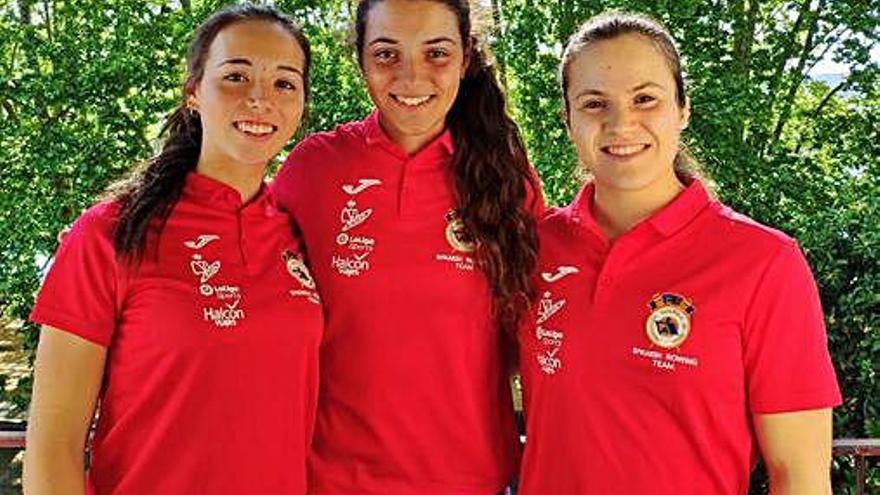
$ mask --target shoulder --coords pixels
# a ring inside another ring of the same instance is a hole
[[[576,225],[577,220],[573,203],[563,207],[552,207],[545,210],[538,218],[538,230],[541,235],[561,235],[570,230],[572,226]]]
[[[335,129],[311,134],[296,145],[288,155],[273,182],[273,187],[284,200],[284,192],[290,188],[296,188],[300,182],[310,182],[332,172],[337,166],[350,162],[353,156],[358,156],[364,147],[364,122],[357,121],[338,125]]]
[[[307,165],[314,159],[326,160],[335,154],[346,152],[363,146],[365,138],[365,124],[361,121],[342,123],[332,130],[318,132],[310,135],[297,144],[288,156],[285,165]]]
[[[780,230],[761,223],[725,205],[719,203],[717,208],[713,209],[714,219],[718,229],[723,230],[726,238],[737,246],[747,247],[750,252],[761,252],[768,256],[772,256],[779,252],[793,247],[797,250],[797,240]]]
[[[120,208],[120,204],[114,200],[104,200],[95,204],[84,211],[80,215],[69,227],[64,229],[61,236],[63,242],[65,243],[71,240],[78,239],[85,237],[92,238],[101,238],[112,239],[119,216]]]

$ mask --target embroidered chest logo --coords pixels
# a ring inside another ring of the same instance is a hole
[[[358,194],[368,189],[373,186],[381,185],[381,181],[377,179],[360,179],[357,185],[346,184],[342,186],[344,192],[348,194],[353,196]]]
[[[342,232],[346,232],[364,223],[371,215],[373,211],[371,208],[366,209],[362,211],[358,210],[356,201],[352,200],[349,200],[339,216],[342,223]]]
[[[570,266],[559,266],[555,272],[542,272],[541,276],[544,281],[548,283],[553,283],[558,281],[569,275],[577,274],[579,271],[576,267]]]
[[[210,243],[219,239],[219,236],[211,234],[208,234],[199,236],[194,240],[187,241],[183,244],[188,248],[196,250],[200,249],[204,247]]]
[[[651,311],[645,322],[645,331],[648,338],[655,346],[660,347],[664,351],[632,347],[632,353],[635,357],[650,360],[653,366],[667,370],[675,370],[677,365],[683,365],[696,368],[700,364],[697,358],[679,353],[678,349],[683,345],[690,335],[693,329],[691,318],[695,311],[695,306],[691,300],[679,294],[665,292],[655,294],[648,303],[648,307]]]
[[[474,252],[476,248],[476,243],[473,236],[467,229],[460,217],[456,209],[450,209],[445,215],[445,220],[447,224],[445,228],[445,237],[450,247],[454,249],[457,253],[441,252],[435,254],[435,260],[441,262],[448,263],[454,266],[461,271],[473,271],[476,264],[475,260],[470,254]]]
[[[475,251],[476,245],[474,237],[467,229],[457,210],[451,209],[444,215],[447,223],[445,231],[446,238],[451,247],[458,251],[466,253],[471,253]]]
[[[694,311],[694,306],[689,300],[680,295],[669,293],[662,293],[654,296],[648,304],[651,312],[646,321],[646,333],[650,340],[655,344],[665,349],[678,348],[688,337],[691,327],[690,318]]]
[[[560,331],[544,326],[565,306],[565,299],[554,300],[551,291],[545,291],[539,303],[535,335],[539,345],[537,360],[542,371],[547,374],[554,374],[562,368],[562,362],[560,353],[564,340],[564,334]]]
[[[217,328],[227,328],[236,326],[239,320],[245,319],[245,311],[241,307],[242,296],[239,285],[215,284],[209,283],[220,273],[221,265],[220,260],[210,261],[206,260],[200,252],[192,253],[189,264],[190,270],[197,280],[199,294],[203,297],[212,299],[216,304],[202,306],[202,314],[204,321],[212,322]],[[200,250],[212,242],[221,239],[216,234],[200,235],[197,239],[184,242],[184,246],[192,250]]]
[[[536,321],[535,337],[538,343],[538,349],[536,357],[539,367],[545,374],[552,375],[558,372],[563,364],[561,351],[564,343],[564,333],[558,329],[551,328],[550,324],[566,305],[566,298],[556,298],[551,291],[547,290],[543,294],[538,306]],[[553,272],[541,272],[541,278],[548,284],[554,284],[567,277],[579,273],[577,267],[564,265],[557,267]]]
[[[376,242],[374,238],[362,235],[358,235],[354,232],[368,221],[373,213],[373,208],[360,208],[355,197],[368,190],[382,184],[381,180],[370,178],[364,178],[359,180],[354,184],[342,184],[342,191],[349,196],[339,215],[340,229],[336,236],[335,241],[337,247],[331,259],[331,265],[339,273],[347,277],[356,277],[370,269],[369,255],[373,252]]]
[[[311,303],[320,304],[320,298],[316,290],[316,284],[302,257],[289,250],[285,250],[282,254],[282,258],[288,272],[299,284],[299,288],[292,289],[288,292],[295,297],[306,297]]]

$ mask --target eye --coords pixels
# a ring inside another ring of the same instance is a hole
[[[430,59],[440,59],[448,57],[450,55],[448,51],[444,49],[438,48],[432,48],[426,53]]]
[[[606,105],[603,100],[595,99],[590,99],[582,102],[580,106],[581,109],[589,111],[595,111],[603,109]]]
[[[223,80],[233,82],[245,82],[248,80],[246,76],[239,72],[233,72],[223,76]]]
[[[291,81],[283,79],[279,79],[281,80],[276,81],[275,86],[277,88],[286,91],[295,91],[297,88],[296,84]]]
[[[397,57],[396,52],[390,49],[379,49],[374,52],[373,55],[375,59],[378,63],[390,63],[394,61]]]
[[[640,106],[647,106],[657,101],[657,99],[653,95],[647,94],[640,94],[635,97],[635,103]]]

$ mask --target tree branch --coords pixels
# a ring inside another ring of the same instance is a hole
[[[498,39],[502,44],[505,37],[505,33],[503,21],[503,17],[501,0],[491,0],[493,29],[498,35]],[[502,46],[501,49],[496,49],[495,52],[498,68],[498,73],[502,86],[506,91],[508,86],[507,81],[507,72],[505,56],[506,49]]]
[[[776,95],[782,82],[783,76],[785,72],[785,68],[795,49],[798,45],[797,41],[800,30],[805,18],[809,13],[812,0],[803,0],[796,20],[789,33],[786,37],[789,41],[780,53],[775,72],[770,81],[769,92],[769,98],[767,107],[772,110],[775,103]]]
[[[799,89],[805,77],[804,69],[810,54],[815,46],[814,41],[821,17],[822,10],[825,4],[825,0],[819,0],[817,7],[813,14],[804,44],[796,67],[793,73],[792,81],[783,104],[783,109],[778,119],[770,141],[767,144],[762,151],[762,155],[776,143],[780,138],[783,129],[790,117],[793,103]]]

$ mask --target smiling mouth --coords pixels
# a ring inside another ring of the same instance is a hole
[[[239,131],[252,136],[264,136],[269,135],[277,131],[277,126],[271,124],[247,121],[236,121],[232,125]]]
[[[603,153],[617,157],[628,157],[640,153],[651,146],[647,144],[634,144],[630,145],[615,145],[603,146],[600,148]]]
[[[391,98],[395,101],[405,106],[414,108],[422,106],[426,104],[434,98],[435,98],[435,95],[416,96],[412,97],[393,94],[390,94]]]

